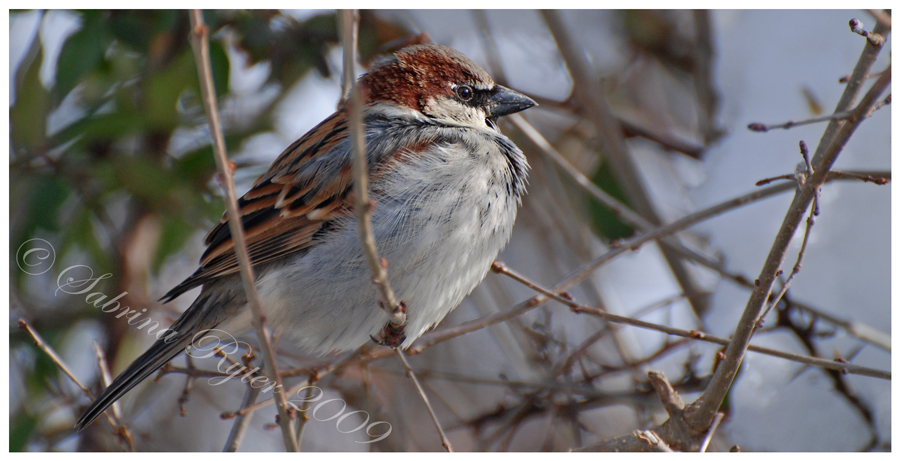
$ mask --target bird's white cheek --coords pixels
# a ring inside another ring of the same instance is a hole
[[[426,104],[423,112],[436,121],[443,124],[451,126],[456,126],[488,128],[484,111],[461,103],[451,98],[431,98]]]

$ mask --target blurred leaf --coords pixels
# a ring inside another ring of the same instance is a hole
[[[109,27],[115,38],[123,43],[131,49],[137,51],[146,52],[151,46],[151,42],[157,34],[162,33],[169,36],[177,26],[179,13],[186,16],[187,12],[171,10],[143,10],[139,11],[113,10],[109,16]]]
[[[38,418],[24,411],[17,414],[12,420],[10,426],[9,452],[23,452],[36,426],[37,428]]]
[[[68,38],[63,46],[58,59],[54,92],[55,96],[61,98],[68,94],[86,75],[96,70],[102,63],[105,51],[112,41],[107,27],[107,23],[103,17],[103,12],[95,10],[89,10],[81,13],[81,29]]]
[[[24,71],[20,74],[21,78],[17,79],[15,104],[10,108],[10,135],[12,147],[17,154],[34,155],[45,148],[46,134],[46,122],[50,109],[50,102],[49,93],[44,87],[40,79],[40,69],[42,61],[42,53],[39,42],[35,40],[34,46],[38,47],[31,62],[23,62]]]
[[[66,183],[64,178],[53,176],[35,176],[29,180],[28,193],[15,200],[27,201],[27,213],[22,221],[20,235],[16,236],[16,240],[20,243],[37,235],[39,230],[50,232],[56,232],[60,230],[59,216],[61,208],[72,192]]]
[[[133,134],[146,129],[146,117],[140,113],[128,110],[99,115],[81,120],[63,130],[67,134],[74,136],[82,135],[81,143],[88,144],[99,139],[110,140]]]
[[[170,131],[177,127],[179,122],[179,115],[177,111],[178,101],[184,90],[189,87],[198,87],[196,72],[193,56],[189,49],[185,49],[172,63],[156,73],[147,76],[145,85],[146,91],[143,101],[145,108],[145,113],[151,126],[155,128]]]
[[[822,104],[817,96],[812,89],[808,86],[803,86],[802,91],[803,95],[811,114],[817,116],[822,114],[824,110]]]
[[[330,45],[338,43],[336,18],[334,13],[328,13],[315,16],[301,23],[289,17],[279,14],[256,14],[251,15],[243,14],[236,17],[232,24],[237,34],[235,45],[249,55],[249,65],[268,60],[272,68],[267,81],[278,83],[284,87],[290,87],[312,68],[316,68],[326,78],[330,72],[325,58]]]
[[[205,188],[207,183],[209,182],[216,170],[215,162],[211,145],[207,145],[195,150],[185,153],[179,158],[173,160],[172,165],[175,173],[183,178],[191,180],[195,183],[198,188]],[[246,135],[237,135],[233,134],[225,136],[225,143],[227,147],[234,148],[240,145],[241,141],[246,138]]]
[[[98,236],[108,237],[106,230],[95,228],[98,221],[96,217],[94,207],[81,207],[75,213],[67,224],[66,231],[62,234],[63,238],[60,245],[59,254],[60,259],[70,251],[76,249],[87,252],[92,259],[89,265],[98,273],[111,272],[114,264],[109,255],[98,240]]]
[[[169,172],[159,163],[146,157],[118,156],[113,161],[114,172],[118,187],[122,188],[146,204],[155,205],[165,208],[175,206],[182,201],[173,191]]]
[[[226,51],[222,43],[216,40],[210,40],[210,61],[216,94],[219,98],[228,92],[230,64]]]
[[[609,208],[592,199],[591,211],[592,221],[596,230],[602,236],[610,240],[616,240],[626,238],[634,234],[634,229],[623,221]],[[613,174],[609,165],[602,165],[592,179],[595,184],[603,190],[623,203],[629,204],[618,180]]]
[[[164,216],[162,221],[163,225],[162,232],[156,254],[152,263],[151,271],[158,273],[166,258],[181,251],[187,241],[192,234],[197,231],[196,227],[191,225],[183,220],[178,219],[174,219]]]

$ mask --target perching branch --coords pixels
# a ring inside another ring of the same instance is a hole
[[[379,290],[383,302],[382,307],[390,317],[390,324],[385,331],[385,342],[394,348],[399,358],[416,387],[431,416],[440,436],[443,446],[448,452],[452,452],[452,448],[430,403],[404,356],[404,352],[399,348],[406,319],[406,307],[402,302],[398,303],[392,290],[387,275],[387,262],[378,256],[371,223],[372,205],[368,196],[368,172],[365,149],[364,127],[362,116],[362,101],[359,88],[355,82],[357,54],[356,32],[358,25],[358,12],[354,10],[341,10],[341,24],[344,59],[344,82],[352,82],[348,107],[350,114],[350,133],[353,152],[354,210],[359,224],[358,235],[375,283]]]
[[[269,332],[265,327],[265,319],[258,296],[253,269],[247,250],[244,232],[237,206],[232,174],[232,168],[226,154],[224,139],[220,124],[209,56],[208,30],[200,10],[195,9],[190,11],[191,29],[190,40],[198,70],[201,90],[212,138],[214,155],[218,173],[218,178],[226,193],[225,202],[228,221],[245,293],[252,313],[253,327],[261,343],[263,359],[267,373],[278,389],[283,389],[277,366]],[[295,452],[299,449],[294,438],[293,421],[289,415],[285,395],[275,390],[275,396],[279,418],[278,424],[281,428],[286,450]]]
[[[341,10],[341,17],[344,58],[343,80],[350,85],[350,98],[347,104],[350,122],[350,137],[352,149],[352,170],[354,186],[354,209],[358,222],[358,233],[360,242],[375,284],[379,291],[382,302],[381,306],[390,317],[390,326],[401,332],[406,323],[406,309],[402,303],[398,303],[388,281],[386,261],[378,256],[371,221],[372,204],[368,194],[368,172],[362,116],[362,102],[356,79],[357,44],[355,39],[359,13],[355,10]]]

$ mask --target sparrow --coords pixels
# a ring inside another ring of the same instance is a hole
[[[405,348],[454,309],[482,281],[498,253],[508,243],[525,188],[529,166],[521,150],[498,130],[496,119],[537,105],[531,98],[493,82],[488,73],[461,53],[447,46],[429,45],[406,46],[359,78],[371,200],[375,203],[371,217],[377,252],[389,263],[389,281],[398,298],[407,305],[407,321],[401,347]],[[379,297],[358,239],[353,206],[348,110],[345,101],[337,111],[288,147],[237,202],[267,326],[314,354],[356,350],[384,330],[390,319],[378,305]],[[203,287],[198,297],[171,327],[173,333],[155,343],[112,382],[75,423],[78,430],[84,429],[118,399],[209,331],[224,330],[236,338],[253,332],[250,314],[226,217],[207,234],[199,269],[160,299],[167,303],[195,287]]]

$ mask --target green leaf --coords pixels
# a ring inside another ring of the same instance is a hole
[[[209,44],[210,46],[210,61],[215,90],[217,97],[220,97],[228,92],[229,75],[230,69],[230,62],[228,58],[227,53],[223,45],[219,41],[211,40]]]
[[[111,38],[101,11],[86,11],[82,13],[82,27],[66,41],[60,53],[57,64],[56,83],[54,90],[55,96],[61,98],[68,94],[87,74],[98,71],[103,62],[104,54],[111,42]]]
[[[33,59],[29,62],[23,62],[24,72],[22,68],[16,83],[16,94],[15,103],[10,109],[10,139],[14,152],[18,155],[31,156],[46,148],[46,120],[50,111],[50,102],[49,93],[44,87],[40,79],[40,69],[43,58],[39,43],[36,38],[33,46],[39,48],[33,54]]]
[[[185,49],[176,59],[167,66],[152,74],[147,76],[145,84],[146,92],[143,106],[146,110],[146,115],[151,127],[158,130],[171,131],[178,126],[179,116],[177,109],[178,101],[182,93],[188,86],[197,87],[197,79],[193,56],[190,49]]]
[[[12,420],[10,425],[9,444],[9,452],[24,452],[27,444],[38,423],[38,418],[24,411],[19,413]]]
[[[634,229],[619,218],[619,216],[609,208],[592,198],[591,200],[592,204],[590,212],[594,226],[600,235],[610,240],[616,240],[626,238],[634,234]],[[595,184],[603,190],[623,203],[629,204],[618,180],[613,174],[609,165],[603,165],[597,172],[592,179]]]
[[[64,178],[53,176],[34,176],[29,179],[29,185],[23,189],[29,191],[15,200],[11,196],[11,201],[16,200],[28,200],[27,213],[21,224],[20,233],[16,239],[20,243],[33,237],[41,231],[55,232],[60,230],[59,216],[61,208],[71,194],[71,190],[65,182]],[[16,204],[11,202],[11,206]]]
[[[162,233],[157,250],[157,252],[152,263],[152,271],[158,273],[162,265],[167,257],[180,252],[189,238],[197,229],[197,228],[181,219],[175,219],[164,216]]]

